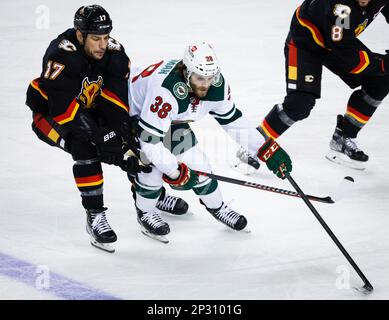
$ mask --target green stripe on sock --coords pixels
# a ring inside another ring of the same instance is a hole
[[[206,184],[205,186],[199,187],[193,187],[193,191],[194,191],[196,195],[207,195],[212,193],[217,189],[218,185],[218,184],[217,180],[211,180],[210,183]]]

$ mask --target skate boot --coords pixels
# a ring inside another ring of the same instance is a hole
[[[137,220],[141,227],[141,232],[145,235],[153,239],[160,241],[164,243],[168,243],[169,241],[165,236],[170,233],[170,229],[168,224],[162,220],[160,216],[155,209],[148,212],[144,212],[137,208]]]
[[[360,170],[365,170],[367,162],[369,158],[358,146],[355,140],[351,138],[343,136],[342,128],[343,126],[343,116],[338,114],[337,119],[337,125],[334,133],[330,142],[330,150],[326,157],[330,161],[355,169]]]
[[[247,220],[244,216],[239,214],[232,209],[226,204],[223,202],[220,208],[216,209],[210,209],[206,207],[207,211],[210,212],[215,219],[221,222],[230,228],[237,231],[240,231],[244,229],[248,232],[249,232],[249,230],[244,228],[246,228],[247,224]],[[200,202],[204,204],[202,201]]]
[[[260,165],[259,158],[255,155],[250,154],[249,152],[242,147],[240,147],[237,151],[236,155],[237,159],[233,164],[232,167],[233,168],[239,172],[244,174],[246,175],[250,175],[254,173],[255,171],[259,169]]]
[[[87,220],[86,229],[88,233],[91,237],[91,245],[103,250],[112,253],[116,250],[109,244],[116,241],[117,237],[115,233],[111,228],[107,221],[106,217],[105,212],[108,208],[103,207],[99,209],[92,209],[86,210],[87,216]]]
[[[163,186],[162,192],[156,205],[157,209],[161,211],[169,213],[173,215],[182,215],[188,212],[188,203],[184,200],[178,197],[177,197],[167,194],[165,189]]]

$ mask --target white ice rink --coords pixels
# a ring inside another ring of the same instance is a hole
[[[109,222],[117,234],[116,253],[110,254],[91,247],[85,228],[85,214],[73,178],[71,157],[58,149],[52,148],[37,139],[31,128],[31,112],[25,105],[25,94],[29,81],[40,74],[42,57],[50,41],[71,25],[75,10],[85,3],[73,0],[63,1],[0,1],[0,35],[3,45],[0,55],[1,74],[0,141],[0,299],[314,299],[389,299],[389,124],[389,100],[385,100],[359,136],[359,143],[370,156],[368,170],[361,172],[343,168],[324,159],[338,113],[344,113],[351,90],[327,70],[323,73],[322,96],[308,119],[295,125],[278,140],[293,159],[293,176],[306,193],[324,196],[332,194],[344,176],[351,175],[356,180],[348,195],[333,205],[313,203],[375,288],[374,292],[367,297],[349,288],[362,285],[361,281],[302,200],[220,182],[226,201],[248,218],[251,234],[241,234],[230,231],[211,217],[200,204],[192,192],[177,193],[189,202],[191,214],[181,217],[163,216],[172,228],[167,246],[141,235],[126,175],[120,169],[104,165],[105,201]],[[282,102],[285,91],[283,47],[292,14],[301,0],[246,1],[238,0],[210,1],[144,0],[140,1],[100,1],[113,18],[114,29],[111,35],[122,43],[134,65],[145,66],[156,62],[162,57],[180,58],[186,45],[193,40],[205,40],[213,45],[221,62],[223,74],[228,78],[236,105],[257,125],[274,104]],[[278,180],[263,166],[254,176],[248,177],[234,171],[229,166],[236,146],[211,117],[193,126],[202,147],[211,160],[215,173],[293,190],[287,181]],[[360,37],[374,51],[382,53],[389,48],[387,33],[389,26],[381,16]]]

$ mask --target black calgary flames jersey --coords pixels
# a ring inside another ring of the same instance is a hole
[[[330,57],[338,65],[342,65],[344,69],[340,71],[347,74],[363,75],[366,74],[383,74],[381,55],[372,52],[357,38],[381,12],[384,16],[389,24],[389,0],[372,0],[366,8],[359,7],[357,0],[306,0],[297,9],[292,19],[288,42],[293,41],[297,47],[313,51],[324,56]]]
[[[51,42],[43,58],[42,71],[41,76],[30,83],[27,93],[27,99],[26,104],[35,112],[49,115],[59,124],[70,124],[75,118],[81,109],[92,110],[96,108],[111,109],[115,110],[116,118],[118,113],[124,116],[128,116],[128,91],[129,59],[121,45],[110,37],[106,53],[101,60],[95,60],[88,58],[85,54],[82,46],[78,43],[75,29],[68,29]]]

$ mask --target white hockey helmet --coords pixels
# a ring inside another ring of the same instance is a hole
[[[190,86],[190,78],[193,73],[205,77],[214,76],[213,84],[218,82],[220,77],[220,69],[219,62],[213,49],[208,43],[202,42],[189,45],[186,49],[184,53],[183,62],[187,69],[184,75],[187,85]]]

